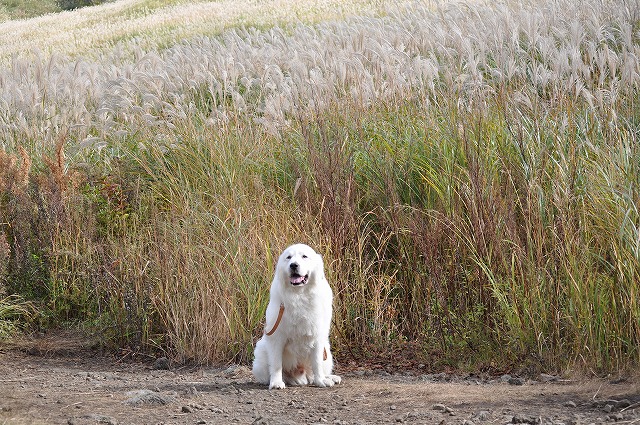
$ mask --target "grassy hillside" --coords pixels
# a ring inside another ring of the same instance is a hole
[[[24,22],[16,21],[0,22],[0,63],[7,63],[14,55],[50,55],[79,56],[95,58],[116,48],[129,54],[136,49],[151,50],[167,47],[181,40],[203,35],[217,35],[226,29],[240,26],[266,28],[276,25],[290,26],[299,22],[310,23],[325,20],[342,19],[349,15],[380,13],[385,9],[379,2],[372,0],[354,0],[347,2],[335,0],[326,1],[308,0],[292,2],[283,0],[251,1],[224,0],[218,1],[157,0],[121,0],[100,5],[37,17]]]
[[[0,0],[0,22],[11,20],[22,20],[59,12],[63,10],[69,10],[76,9],[90,5],[101,4],[111,0]]]
[[[640,190],[638,34],[640,10],[622,2],[539,1],[400,4],[301,2],[289,8],[278,2],[149,4],[130,0],[59,15],[56,33],[50,17],[0,24],[5,66],[0,69],[0,251],[2,284],[12,306],[27,302],[38,326],[81,326],[102,336],[105,343],[162,349],[178,360],[215,361],[250,360],[252,343],[260,334],[274,259],[289,242],[305,241],[322,253],[335,294],[334,340],[339,361],[368,357],[422,362],[435,369],[450,367],[497,371],[513,367],[609,371],[638,366],[640,359]]]
[[[0,22],[13,19],[26,19],[50,13],[56,12],[60,10],[55,0],[0,0]]]

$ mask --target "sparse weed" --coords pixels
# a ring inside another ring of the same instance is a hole
[[[14,335],[28,324],[34,313],[34,308],[30,303],[26,302],[20,297],[16,295],[11,295],[9,296],[3,296],[0,299],[0,341],[7,339]]]

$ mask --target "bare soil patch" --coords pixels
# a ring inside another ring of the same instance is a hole
[[[332,388],[294,387],[273,391],[253,383],[249,367],[237,365],[226,367],[175,367],[163,362],[123,362],[116,358],[70,345],[61,350],[13,348],[0,353],[0,424],[236,424],[310,424],[314,423],[347,424],[396,423],[421,424],[496,424],[519,423],[542,424],[594,424],[611,423],[640,424],[640,389],[637,378],[606,380],[569,380],[544,375],[532,380],[505,376],[494,379],[442,374],[432,375],[378,373],[367,370],[348,371],[337,369],[343,378],[343,383]]]

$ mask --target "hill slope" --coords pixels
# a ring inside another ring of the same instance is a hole
[[[156,46],[167,46],[184,39],[200,35],[215,35],[227,28],[242,26],[268,27],[282,24],[286,25],[298,22],[311,23],[326,20],[340,19],[357,14],[373,14],[383,10],[379,2],[369,0],[337,1],[308,0],[300,1],[271,0],[258,2],[229,0],[217,1],[153,0],[120,0],[111,3],[27,19],[0,23],[0,63],[6,63],[10,57],[31,52],[42,52],[46,54],[94,56],[119,44],[125,45],[132,41],[146,49]]]

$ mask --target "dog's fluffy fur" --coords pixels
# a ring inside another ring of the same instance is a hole
[[[285,389],[285,382],[289,385],[302,385],[313,384],[319,387],[329,387],[341,382],[341,377],[332,374],[333,362],[329,342],[329,335],[332,313],[332,291],[325,277],[322,257],[307,245],[297,244],[289,247],[280,255],[276,268],[270,291],[270,298],[266,313],[265,333],[256,344],[253,371],[256,381],[269,385],[270,389]],[[276,322],[281,305],[285,306],[280,324],[270,337],[266,333],[271,330]]]

